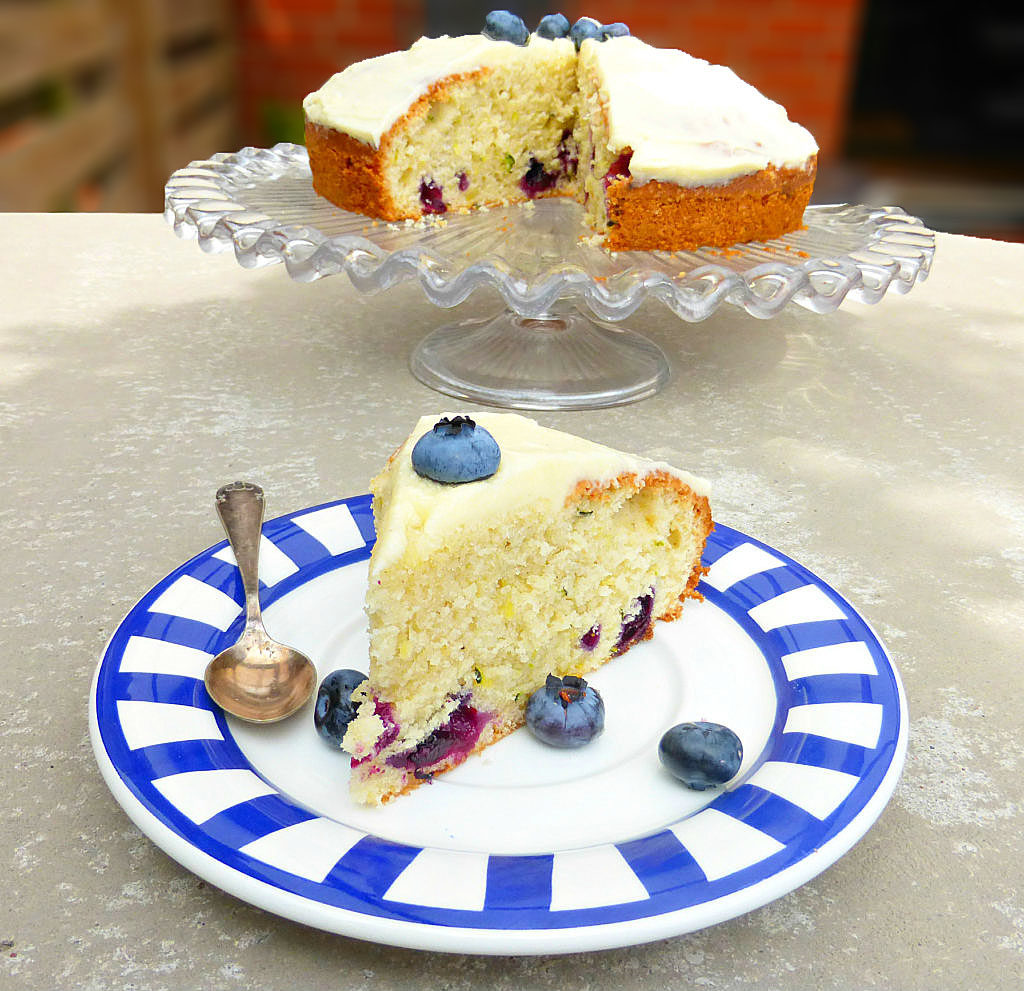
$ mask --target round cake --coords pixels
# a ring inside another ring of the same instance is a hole
[[[391,222],[553,196],[573,196],[583,204],[586,225],[612,250],[681,250],[770,239],[799,228],[813,188],[818,148],[810,132],[789,120],[785,110],[728,70],[674,49],[658,49],[620,31],[602,33],[599,26],[584,37],[547,37],[523,31],[523,43],[480,35],[420,39],[408,49],[352,64],[305,98],[306,140],[315,191],[344,209]]]

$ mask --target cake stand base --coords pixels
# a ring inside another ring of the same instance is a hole
[[[594,409],[630,403],[652,396],[669,381],[669,361],[661,349],[646,338],[621,326],[596,322],[575,311],[558,312],[526,318],[508,310],[494,317],[472,319],[440,327],[425,338],[413,352],[410,362],[411,371],[420,382],[441,393],[494,406],[531,410]]]

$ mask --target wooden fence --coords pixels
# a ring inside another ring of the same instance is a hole
[[[52,211],[61,210],[150,211],[162,209],[164,183],[171,172],[193,160],[237,148],[236,45],[231,0],[0,0],[0,211]]]

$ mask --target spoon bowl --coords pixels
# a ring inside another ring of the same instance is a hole
[[[221,708],[242,720],[257,723],[272,723],[288,717],[302,707],[312,695],[316,682],[316,672],[311,662],[302,653],[268,639],[262,644],[237,643],[216,655],[207,667],[205,681],[208,693]]]
[[[204,679],[209,696],[225,711],[248,723],[271,723],[285,719],[303,707],[314,693],[317,676],[315,666],[304,654],[269,637],[263,626],[259,600],[258,575],[258,555],[265,503],[263,490],[253,483],[236,482],[218,489],[216,496],[216,506],[237,562],[245,596],[246,621],[238,641],[215,656],[207,666]]]

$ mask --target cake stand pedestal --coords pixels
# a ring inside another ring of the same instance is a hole
[[[528,204],[388,225],[340,210],[314,194],[305,147],[283,144],[216,155],[172,174],[166,186],[165,216],[180,236],[197,238],[204,251],[232,250],[245,268],[283,263],[292,279],[309,281],[344,272],[361,292],[381,292],[414,277],[435,306],[454,308],[479,287],[498,290],[508,309],[495,317],[462,321],[437,328],[414,349],[409,365],[414,376],[441,393],[499,407],[544,410],[600,408],[632,402],[654,395],[669,379],[669,362],[660,347],[620,325],[650,296],[661,301],[686,322],[702,321],[727,304],[761,318],[773,317],[792,304],[820,313],[833,312],[847,297],[865,303],[878,303],[890,288],[904,294],[929,273],[935,249],[935,235],[899,208],[839,205],[808,207],[802,229],[770,242],[688,252],[606,252],[583,226],[581,206],[567,199],[547,199]]]
[[[489,405],[530,410],[591,409],[638,401],[654,394],[670,379],[669,360],[657,345],[627,328],[592,320],[566,307],[557,307],[553,312],[536,316],[522,316],[509,309],[492,317],[471,319],[442,326],[431,333],[412,351],[410,370],[419,381],[444,394]]]

